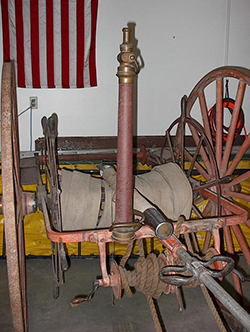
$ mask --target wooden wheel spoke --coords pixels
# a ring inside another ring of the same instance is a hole
[[[228,226],[223,227],[223,228],[225,239],[226,244],[228,253],[232,256],[236,256],[235,255],[234,247],[232,237],[230,230],[230,227]],[[239,297],[239,301],[242,296],[242,289],[239,277],[235,274],[234,273],[232,274],[235,287],[236,290]]]
[[[232,175],[234,171],[238,165],[248,148],[250,144],[250,135],[249,133],[247,137],[244,141],[242,145],[232,161],[230,165],[225,173],[225,176],[230,175]]]
[[[197,205],[205,200],[204,199],[200,194],[198,197],[194,199],[194,204]]]
[[[208,213],[211,212],[212,208],[212,202],[210,201],[209,200],[202,214],[204,216],[202,217],[206,217],[210,214]]]
[[[223,118],[223,78],[219,76],[216,80],[216,158],[219,170],[221,169],[222,153],[222,146]]]
[[[233,225],[232,228],[235,235],[245,257],[250,267],[250,254],[248,246],[240,228],[239,225]]]
[[[205,237],[203,248],[202,253],[205,254],[206,254],[207,251],[210,245],[211,240],[212,236],[212,235],[211,231],[207,231]]]
[[[240,193],[228,190],[224,190],[224,195],[230,197],[235,198],[248,202],[250,202],[250,195],[244,193]]]
[[[221,166],[221,177],[225,174],[227,166],[230,156],[235,136],[236,127],[238,122],[238,119],[241,107],[244,94],[245,93],[246,83],[242,81],[239,81],[238,89],[236,98],[235,103],[235,105],[230,124],[224,153]]]
[[[234,186],[246,180],[250,177],[250,170],[240,175],[235,178],[229,183],[224,185],[225,188]]]
[[[212,138],[211,129],[209,123],[208,116],[208,112],[207,105],[205,97],[204,90],[200,90],[202,91],[199,91],[199,100],[202,117],[204,128],[206,134],[208,138],[211,145],[212,147]]]

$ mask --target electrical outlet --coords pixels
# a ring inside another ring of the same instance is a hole
[[[33,110],[34,109],[38,109],[38,97],[30,97],[30,104]]]

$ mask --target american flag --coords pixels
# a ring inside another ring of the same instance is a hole
[[[96,70],[96,26],[97,20],[98,0],[1,0],[2,14],[4,63],[14,59],[16,65],[18,86],[25,88],[75,88],[92,87],[97,85]]]

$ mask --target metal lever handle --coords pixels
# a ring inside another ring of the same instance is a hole
[[[43,130],[43,135],[46,136],[48,129],[48,120],[46,116],[44,116],[41,121],[41,123]]]
[[[245,277],[241,272],[235,269],[233,269],[232,272],[236,274],[240,279],[242,282],[247,282],[245,281],[250,282],[250,276]]]
[[[58,117],[56,113],[53,113],[48,119],[48,124],[50,131],[50,137],[51,139],[55,139],[58,135]]]
[[[134,62],[133,62],[135,70],[136,75],[139,74],[140,70],[140,68],[139,63],[138,63],[136,58],[134,58]]]
[[[218,180],[214,180],[206,182],[203,184],[199,186],[193,188],[193,190],[198,190],[203,189],[210,188],[217,185],[227,184],[231,182],[233,180],[231,176],[226,176]]]
[[[164,283],[171,284],[177,286],[186,286],[190,284],[199,278],[199,274],[202,272],[208,272],[213,278],[217,278],[224,277],[228,274],[233,271],[235,263],[230,257],[220,256],[222,255],[218,255],[213,257],[208,261],[202,261],[195,258],[189,262],[186,262],[186,266],[168,266],[163,268],[160,273],[160,278]],[[219,261],[227,263],[222,270],[213,270],[208,267],[212,265],[215,261]],[[182,273],[188,271],[192,272],[192,276],[175,275],[169,275],[169,273]]]
[[[99,281],[100,280],[95,280],[92,287],[88,293],[87,295],[79,295],[74,298],[70,303],[72,307],[78,306],[80,304],[87,301],[88,302],[90,302],[95,293],[99,287],[100,286]]]

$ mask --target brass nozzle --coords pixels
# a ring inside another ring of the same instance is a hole
[[[120,46],[120,52],[117,57],[118,61],[120,62],[120,66],[118,68],[117,75],[119,78],[119,83],[132,83],[133,81],[134,76],[136,76],[139,72],[139,66],[136,60],[136,56],[133,52],[133,46],[131,42],[130,41],[130,34],[131,30],[128,28],[123,28],[123,42]]]

